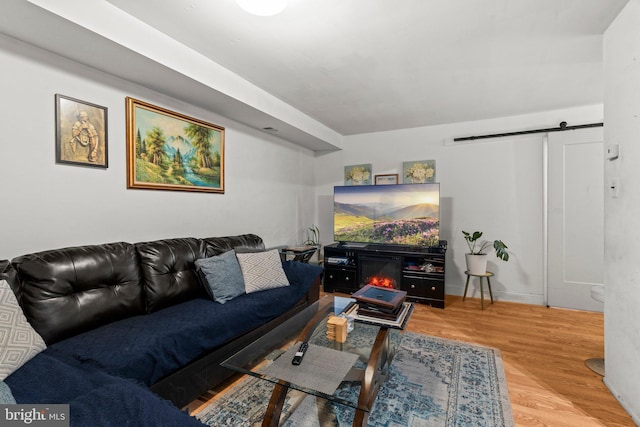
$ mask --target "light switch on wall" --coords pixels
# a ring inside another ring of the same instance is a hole
[[[607,146],[606,153],[606,158],[610,160],[613,160],[619,157],[619,145],[617,144],[610,144]]]

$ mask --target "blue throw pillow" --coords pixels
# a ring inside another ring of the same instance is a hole
[[[16,402],[11,391],[9,387],[5,382],[1,381],[0,382],[0,404],[16,404]]]
[[[222,304],[236,297],[245,293],[245,285],[241,270],[234,250],[232,250],[213,257],[196,260],[195,264],[205,278],[207,290],[214,300]]]

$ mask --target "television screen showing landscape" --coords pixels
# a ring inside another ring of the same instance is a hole
[[[439,242],[439,183],[429,183],[427,184],[410,184],[371,186],[335,186],[334,191],[334,241],[350,242],[426,246],[436,246]]]

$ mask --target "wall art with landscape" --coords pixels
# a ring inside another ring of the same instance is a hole
[[[133,188],[205,192],[224,193],[224,128],[127,97],[127,187]]]

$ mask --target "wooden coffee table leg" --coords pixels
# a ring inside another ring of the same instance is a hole
[[[391,363],[393,355],[390,351],[389,344],[389,328],[381,327],[378,332],[371,350],[368,362],[363,374],[361,388],[358,401],[358,407],[367,409],[356,409],[353,425],[359,427],[366,426],[369,414],[381,385],[386,379],[388,372],[388,366]],[[275,385],[262,424],[263,427],[274,427],[278,426],[286,395],[289,389],[289,385],[286,381],[281,381]]]
[[[354,417],[353,426],[366,426],[369,413],[372,407],[380,387],[386,378],[385,365],[390,364],[389,341],[389,328],[381,327],[376,336],[367,365],[365,370],[358,402],[360,408],[367,408],[367,410],[357,409]]]
[[[264,417],[262,425],[264,427],[278,427],[279,421],[285,400],[289,387],[287,382],[281,381],[275,385],[275,386]]]
[[[368,417],[368,413],[365,411],[358,409],[357,408],[352,426],[357,427],[365,426],[367,425]]]

